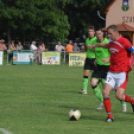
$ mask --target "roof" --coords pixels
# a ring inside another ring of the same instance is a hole
[[[109,9],[113,4],[116,0],[109,0],[107,3],[100,11],[101,14],[107,14],[109,10]]]
[[[130,32],[134,32],[134,27],[132,27],[124,23],[121,23],[116,25],[119,29],[120,32],[126,32],[124,31]],[[101,30],[106,31],[107,31],[107,27],[106,27]]]

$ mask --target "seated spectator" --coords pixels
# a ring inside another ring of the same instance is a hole
[[[33,41],[30,47],[30,50],[33,51],[32,64],[35,58],[36,60],[38,56],[37,50],[38,52],[38,49],[36,45],[36,41]]]
[[[65,49],[64,46],[62,46],[60,41],[58,41],[58,43],[55,48],[56,51],[60,52]]]
[[[22,44],[19,40],[18,44],[17,48],[18,46],[18,51],[22,51],[23,49],[23,48]]]
[[[42,63],[41,59],[42,57],[42,52],[45,51],[45,47],[44,43],[41,43],[38,50],[39,51],[38,60],[40,61],[38,61],[41,66]]]
[[[66,65],[68,63],[69,59],[69,52],[72,52],[73,50],[73,44],[72,40],[70,40],[68,45],[66,46],[65,50],[67,51],[66,54]]]
[[[13,51],[17,51],[19,49],[14,45],[14,41],[12,41],[10,47],[9,45],[8,54],[8,64],[6,65],[10,65],[10,62],[13,56]]]
[[[75,52],[80,52],[80,49],[77,45],[77,43],[74,43],[73,50]]]
[[[1,39],[0,42],[0,50],[4,50],[3,51],[7,50],[7,48],[5,44],[5,40]]]

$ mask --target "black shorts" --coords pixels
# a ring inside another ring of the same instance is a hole
[[[109,66],[99,65],[97,65],[93,73],[92,72],[92,77],[90,78],[94,78],[103,79],[101,78],[105,79],[107,75],[109,68]]]
[[[86,58],[84,66],[84,70],[94,70],[96,68],[94,64],[95,59],[92,59]]]

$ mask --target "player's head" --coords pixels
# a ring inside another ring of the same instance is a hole
[[[110,39],[115,40],[119,38],[119,30],[117,26],[115,25],[110,25],[107,29],[108,34],[108,38],[112,38]]]
[[[88,30],[89,37],[93,38],[95,34],[95,30],[94,26],[90,26],[89,25]]]
[[[104,32],[103,34],[102,28],[96,28],[95,33],[98,40],[102,40],[103,38]]]

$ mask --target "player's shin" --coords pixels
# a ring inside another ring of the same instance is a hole
[[[108,118],[113,118],[112,113],[111,104],[110,97],[108,96],[104,96],[104,103],[103,101],[107,114],[108,114]]]
[[[126,102],[134,103],[134,99],[127,95],[124,95],[123,100]]]
[[[88,76],[84,76],[83,79],[83,90],[86,90],[87,92],[88,82]]]
[[[92,86],[93,90],[95,94],[95,95],[100,102],[101,103],[103,103],[103,97],[102,92],[99,86],[100,85],[95,85],[97,86]]]

